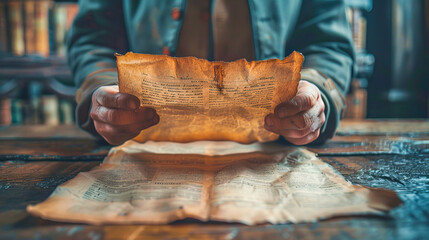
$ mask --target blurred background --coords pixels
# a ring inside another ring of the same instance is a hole
[[[347,103],[345,118],[359,119],[370,118],[429,118],[429,0],[346,0],[348,18],[350,22],[357,54],[354,78],[346,99]],[[78,10],[77,1],[41,0],[0,0],[0,126],[19,125],[49,125],[74,124],[74,96],[76,89],[73,84],[65,59],[65,39],[69,28]]]

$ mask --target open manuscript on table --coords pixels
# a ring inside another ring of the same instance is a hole
[[[188,143],[154,142],[139,143],[134,141],[129,141],[124,144],[111,150],[108,156],[100,166],[88,172],[79,173],[75,178],[58,187],[47,200],[37,205],[28,207],[28,212],[46,219],[71,222],[82,222],[94,224],[125,224],[138,223],[161,224],[187,218],[193,218],[205,221],[213,220],[249,224],[267,223],[307,222],[342,215],[380,214],[398,205],[401,201],[393,191],[356,186],[348,182],[332,167],[304,148],[286,147],[271,143],[244,144],[222,141],[217,142],[203,141]]]

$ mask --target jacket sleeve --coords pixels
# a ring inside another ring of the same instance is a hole
[[[94,127],[93,122],[89,115],[91,104],[92,93],[99,87],[107,85],[117,84],[117,79],[116,62],[114,53],[119,52],[124,52],[128,49],[122,7],[122,1],[116,0],[81,0],[79,3],[79,12],[76,17],[69,32],[67,40],[68,60],[74,80],[75,84],[78,88],[76,95],[77,106],[76,113],[76,119],[78,126],[97,136],[99,136]]]
[[[344,1],[340,0],[303,0],[301,11],[295,30],[288,45],[292,49],[287,49],[288,51],[295,50],[300,51],[305,57],[302,74],[302,80],[306,80],[316,85],[320,89],[326,108],[325,112],[326,116],[326,120],[325,124],[322,128],[320,136],[314,143],[323,143],[328,139],[333,137],[339,124],[343,109],[345,105],[344,101],[344,97],[348,90],[352,75],[354,59],[354,51],[351,33],[350,25],[346,17],[346,11]]]

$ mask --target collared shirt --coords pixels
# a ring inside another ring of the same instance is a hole
[[[252,33],[250,21],[249,8],[247,0],[215,0],[212,8],[210,0],[188,0],[187,3],[183,25],[181,30],[177,49],[176,56],[191,56],[218,61],[231,61],[243,58],[249,61],[253,60],[253,46]]]

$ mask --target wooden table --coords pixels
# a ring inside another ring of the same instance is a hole
[[[395,190],[405,204],[393,210],[385,217],[362,216],[358,217],[340,217],[307,224],[294,224],[246,226],[241,224],[230,224],[214,222],[204,223],[194,220],[186,220],[167,225],[154,225],[94,226],[79,224],[69,224],[47,221],[33,217],[26,213],[25,206],[43,201],[60,184],[72,178],[81,171],[87,171],[99,164],[107,153],[109,147],[100,145],[90,136],[80,131],[75,126],[41,127],[35,126],[0,128],[0,239],[160,239],[281,239],[285,238],[296,239],[306,238],[337,239],[429,239],[429,120],[404,120],[398,121],[368,120],[366,121],[343,121],[336,137],[323,146],[310,146],[309,149],[318,153],[321,158],[335,167],[352,183]]]

